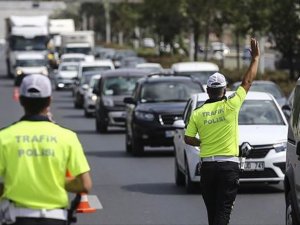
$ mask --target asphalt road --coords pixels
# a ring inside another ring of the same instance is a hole
[[[193,194],[186,194],[184,188],[176,187],[174,183],[174,157],[171,149],[147,149],[144,157],[133,157],[125,153],[124,129],[110,129],[108,134],[100,135],[95,132],[95,122],[93,118],[85,118],[82,110],[74,109],[72,101],[71,92],[67,91],[54,92],[52,110],[56,122],[76,132],[81,140],[91,167],[91,172],[94,184],[92,194],[98,196],[104,208],[96,213],[78,215],[78,225],[141,225],[145,224],[154,225],[182,225],[207,224],[206,210],[202,199],[201,192]],[[282,184],[273,186],[261,185],[242,185],[238,194],[231,218],[230,225],[284,225],[285,208]],[[12,99],[13,81],[0,75],[0,127],[6,126],[19,119],[22,115],[22,109],[17,101]]]

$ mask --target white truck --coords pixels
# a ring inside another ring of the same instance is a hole
[[[62,40],[61,35],[62,33],[71,32],[75,32],[75,24],[73,19],[50,19],[49,22],[49,31],[51,38],[51,39],[49,43],[49,47],[52,54],[48,56],[49,61],[50,65],[54,68],[57,68],[59,63],[59,54],[61,51],[61,42],[62,44],[61,38]]]
[[[49,38],[49,24],[48,16],[11,16],[6,19],[6,54],[7,74],[13,78],[16,65],[16,56],[21,52],[28,52],[26,51],[36,52],[44,55],[46,60],[48,52],[47,45]]]
[[[86,55],[93,55],[94,53],[95,40],[94,39],[94,31],[82,31],[68,32],[61,34],[61,54],[70,53],[82,53]]]

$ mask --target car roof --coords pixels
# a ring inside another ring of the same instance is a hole
[[[249,91],[246,96],[246,100],[274,100],[273,96],[270,94],[266,92],[261,92]],[[197,94],[193,94],[192,98],[196,98],[196,96],[198,100],[204,100],[204,101],[208,99],[208,94],[206,93],[199,93]],[[235,93],[235,91],[227,91],[226,94],[227,97]]]
[[[45,59],[45,56],[43,54],[34,52],[27,52],[25,53],[19,53],[16,55],[16,59],[22,59],[20,60],[25,59],[23,60],[29,59],[27,60],[32,59]]]
[[[200,80],[197,79],[192,77],[186,76],[179,76],[177,75],[175,76],[171,74],[172,75],[159,75],[159,73],[157,74],[151,74],[146,77],[141,79],[140,82],[154,82],[167,81],[171,80],[176,81],[191,81],[201,83]]]
[[[103,77],[106,76],[139,76],[141,77],[146,76],[150,73],[148,72],[140,69],[132,68],[118,68],[120,69],[112,70],[103,71],[101,74]]]
[[[182,72],[199,71],[219,71],[219,69],[218,65],[210,62],[180,62],[178,63],[174,63],[171,67],[171,69],[175,72]]]
[[[60,66],[67,65],[74,65],[78,66],[80,64],[77,62],[62,62],[58,65]]]
[[[278,85],[274,82],[269,80],[255,80],[251,83],[254,84],[273,84]],[[238,82],[234,82],[233,85],[234,86],[241,84],[241,81],[236,81]]]
[[[95,74],[97,75],[94,75],[90,78],[93,79],[98,79],[102,76],[99,74]]]
[[[161,68],[162,70],[162,68],[161,64],[157,63],[139,63],[135,66],[138,68],[143,68],[154,67]]]
[[[88,66],[86,67],[91,66],[112,66],[113,68],[113,62],[110,60],[97,60],[93,61],[86,61],[80,62],[80,66],[83,67]]]
[[[79,53],[66,53],[61,55],[61,59],[68,58],[85,58],[85,54]]]

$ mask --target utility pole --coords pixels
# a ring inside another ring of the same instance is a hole
[[[111,32],[110,15],[110,0],[103,0],[104,8],[105,12],[105,16],[106,32],[106,44],[110,44],[111,42]]]

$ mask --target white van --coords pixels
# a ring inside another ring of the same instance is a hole
[[[21,75],[38,74],[48,75],[48,66],[47,68],[48,63],[46,59],[44,54],[39,53],[35,52],[25,52],[23,53],[18,53],[16,56],[16,65],[14,73],[15,77],[15,78]]]
[[[206,84],[208,77],[214,73],[219,71],[219,67],[215,64],[210,62],[180,62],[178,63],[174,63],[171,67],[172,72],[176,75],[191,76],[198,78],[201,82],[205,90],[206,90]]]

